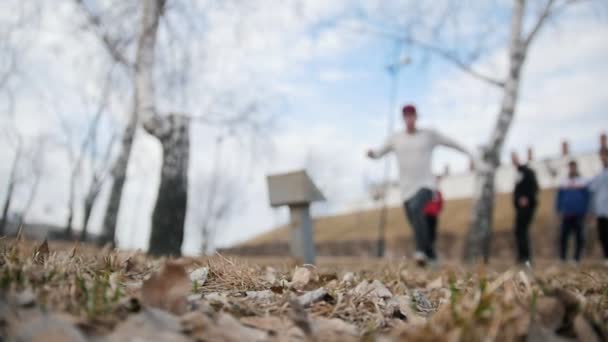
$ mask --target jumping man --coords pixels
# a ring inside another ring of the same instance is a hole
[[[389,137],[385,144],[377,150],[369,150],[367,154],[371,159],[378,159],[390,152],[395,152],[399,167],[401,196],[406,215],[414,232],[416,250],[414,257],[419,265],[424,266],[428,260],[435,261],[436,256],[432,247],[429,228],[425,217],[424,210],[427,204],[432,198],[435,185],[435,178],[431,170],[432,153],[435,147],[440,146],[450,147],[463,153],[472,158],[472,153],[456,142],[431,129],[418,129],[416,123],[418,116],[416,109],[413,105],[405,105],[402,110],[403,117],[406,128],[404,132],[398,132]]]

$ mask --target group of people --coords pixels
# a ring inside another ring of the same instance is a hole
[[[398,162],[400,181],[400,188],[405,214],[413,230],[415,245],[414,259],[421,266],[436,262],[437,256],[435,249],[437,218],[442,207],[443,201],[431,169],[432,153],[435,147],[442,146],[454,149],[468,156],[474,166],[476,160],[474,155],[459,143],[432,129],[425,129],[417,127],[418,113],[414,105],[407,105],[401,108],[406,130],[391,135],[381,147],[367,151],[368,158],[378,159],[391,152],[395,154]],[[590,182],[581,179],[576,161],[570,161],[568,177],[559,188],[556,198],[556,209],[561,218],[560,245],[560,257],[566,261],[568,241],[573,234],[576,238],[574,260],[580,260],[584,241],[584,221],[592,208],[597,218],[599,234],[605,258],[608,264],[608,149],[601,149],[600,154],[604,170]],[[529,229],[538,201],[539,186],[534,171],[512,154],[512,160],[518,175],[513,198],[516,211],[515,228],[518,261],[523,263],[531,261],[532,252],[530,246]]]
[[[560,184],[555,197],[555,210],[560,219],[559,254],[562,261],[568,260],[568,245],[573,235],[575,241],[573,260],[578,263],[581,259],[585,241],[585,224],[591,216],[596,215],[598,234],[606,262],[608,265],[608,148],[602,147],[599,152],[602,167],[602,171],[590,181],[581,177],[577,162],[573,160],[569,161],[567,177]],[[517,168],[518,176],[513,195],[513,202],[516,212],[515,231],[518,261],[522,263],[529,262],[532,256],[530,247],[529,228],[538,204],[538,194],[539,188],[535,173],[529,166],[521,163],[516,154],[512,154],[513,165]]]

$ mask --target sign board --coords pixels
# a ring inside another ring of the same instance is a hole
[[[271,206],[276,207],[284,205],[304,205],[312,202],[325,200],[325,198],[304,170],[268,176],[267,179],[270,202]]]

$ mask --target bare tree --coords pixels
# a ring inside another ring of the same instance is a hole
[[[7,190],[2,208],[2,217],[0,223],[0,235],[4,235],[6,231],[6,227],[7,225],[9,212],[14,193],[16,187],[20,181],[18,169],[19,163],[22,159],[23,147],[23,143],[19,136],[16,143],[15,152],[12,164],[7,186]]]
[[[46,146],[48,138],[44,136],[39,136],[33,139],[32,147],[24,154],[31,180],[30,188],[23,207],[21,211],[18,226],[24,225],[27,217],[30,212],[37,197],[44,170],[44,165],[45,161],[44,158]]]
[[[194,181],[194,193],[192,196],[197,209],[193,211],[196,222],[196,226],[200,228],[202,238],[201,251],[204,254],[208,254],[213,251],[219,230],[238,205],[239,200],[237,195],[238,183],[236,177],[228,176],[223,166],[222,157],[222,146],[226,138],[220,135],[216,140],[214,149],[213,168],[209,176],[204,178],[200,177],[198,182]]]
[[[113,181],[108,207],[104,221],[102,242],[113,242],[116,228],[116,219],[120,203],[133,141],[137,127],[140,122],[145,130],[160,142],[162,153],[161,182],[152,220],[152,231],[149,251],[154,254],[179,254],[187,205],[188,176],[191,122],[213,125],[234,127],[245,126],[253,132],[258,131],[261,121],[255,120],[255,113],[259,113],[259,105],[247,103],[242,109],[238,109],[240,101],[231,101],[232,96],[220,96],[212,102],[213,110],[209,109],[201,115],[171,113],[162,115],[157,109],[155,90],[157,86],[154,78],[157,69],[165,71],[163,59],[156,55],[159,28],[163,23],[166,27],[168,38],[164,43],[180,40],[175,49],[188,49],[183,42],[190,40],[175,36],[169,20],[162,21],[167,15],[166,11],[174,11],[178,6],[166,7],[166,1],[157,0],[144,2],[128,8],[136,8],[140,11],[139,20],[139,28],[131,39],[113,37],[103,26],[102,11],[87,7],[90,1],[74,0],[86,15],[88,23],[108,52],[112,59],[123,66],[133,83],[133,109],[123,135],[118,158],[112,171]],[[172,91],[185,88],[189,64],[185,63],[171,72],[185,77],[177,77],[178,83],[170,79],[169,85],[173,85]],[[136,57],[131,61],[125,51],[132,51],[128,48],[132,46]],[[230,109],[222,103],[218,104],[222,98],[229,99]],[[179,16],[189,11],[177,11]],[[226,113],[236,113],[228,118]]]
[[[113,164],[111,172],[113,182],[111,188],[110,195],[103,221],[102,232],[98,242],[102,245],[109,243],[115,245],[115,235],[119,210],[127,174],[127,170],[131,154],[139,119],[137,107],[137,103],[133,103],[133,107],[129,113],[127,123],[121,136],[119,154]],[[132,39],[130,35],[125,35],[118,37],[111,36],[105,27],[101,13],[97,13],[92,9],[82,0],[74,0],[85,15],[89,26],[102,44],[113,61],[121,65],[131,79],[135,70],[133,64],[124,52]],[[114,18],[119,18],[123,17],[132,18],[137,10],[137,5],[134,6],[132,2],[125,1],[119,10],[120,14]],[[95,6],[90,7],[97,8],[97,3],[93,2]]]
[[[57,110],[57,114],[64,136],[61,144],[67,152],[70,169],[70,174],[68,190],[68,214],[64,231],[64,237],[70,240],[73,236],[74,218],[77,208],[77,187],[83,176],[83,166],[88,160],[90,165],[91,179],[88,191],[84,199],[84,220],[81,232],[81,239],[86,240],[88,222],[95,201],[101,189],[105,173],[113,144],[113,138],[106,142],[106,152],[101,159],[97,152],[100,125],[104,116],[107,116],[106,110],[109,100],[112,74],[110,70],[107,75],[103,85],[93,115],[88,116],[84,122],[85,130],[81,132],[82,122],[70,120]],[[76,123],[78,127],[72,127]]]
[[[521,80],[522,69],[528,57],[530,48],[541,31],[549,20],[555,18],[571,5],[582,2],[577,0],[546,0],[532,3],[525,0],[513,0],[510,12],[511,20],[508,43],[508,69],[504,76],[487,74],[475,68],[475,63],[485,51],[482,43],[495,33],[495,28],[485,31],[481,26],[477,35],[478,41],[468,42],[474,47],[466,57],[457,49],[451,49],[446,41],[440,39],[441,31],[452,21],[457,21],[455,13],[466,8],[459,2],[448,1],[444,13],[436,17],[436,21],[431,29],[423,34],[416,30],[421,24],[415,19],[405,25],[404,33],[372,23],[372,30],[400,41],[406,45],[417,48],[427,53],[440,58],[456,67],[468,75],[499,89],[503,94],[496,122],[489,141],[483,146],[479,164],[477,168],[478,190],[475,194],[471,225],[467,235],[464,253],[465,260],[474,261],[482,258],[487,261],[489,257],[494,203],[494,179],[499,163],[505,139],[515,116]],[[494,10],[498,11],[498,4],[490,4]],[[533,24],[526,31],[528,21]],[[364,17],[368,23],[368,18]]]

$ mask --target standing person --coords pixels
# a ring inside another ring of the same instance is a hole
[[[431,170],[432,153],[435,147],[440,146],[450,147],[459,151],[472,158],[472,156],[466,149],[456,142],[431,129],[419,129],[416,124],[418,116],[416,109],[413,105],[405,105],[402,110],[403,117],[405,124],[405,131],[396,133],[389,137],[383,146],[375,150],[369,150],[367,156],[373,159],[378,159],[391,152],[395,153],[399,167],[401,196],[406,215],[414,231],[416,250],[414,257],[419,266],[424,266],[428,260],[434,261],[436,257],[431,246],[428,226],[424,214],[424,209],[433,196],[434,179]]]
[[[511,156],[513,165],[517,170],[517,175],[516,182],[513,194],[513,204],[516,212],[515,227],[515,234],[517,250],[517,262],[524,263],[531,261],[532,254],[530,245],[529,232],[529,228],[537,206],[537,196],[539,188],[535,172],[525,164],[521,163],[517,154],[514,151]]]
[[[436,187],[433,191],[432,199],[428,203],[424,209],[424,213],[427,224],[430,243],[431,255],[436,255],[435,243],[437,235],[437,230],[439,215],[443,208],[443,196],[439,188],[440,176],[436,176]]]
[[[577,163],[576,161],[570,161],[568,165],[569,169],[567,178],[559,188],[556,199],[556,209],[562,220],[560,234],[560,256],[563,262],[567,260],[567,250],[569,239],[571,234],[575,234],[575,252],[574,257],[577,263],[580,261],[584,242],[584,221],[588,208],[590,200],[590,194],[585,182],[580,176]]]
[[[605,263],[608,267],[608,148],[602,148],[600,151],[600,156],[603,167],[603,170],[590,183],[589,188],[593,195],[593,209],[597,219],[597,225],[598,233],[602,246]]]

